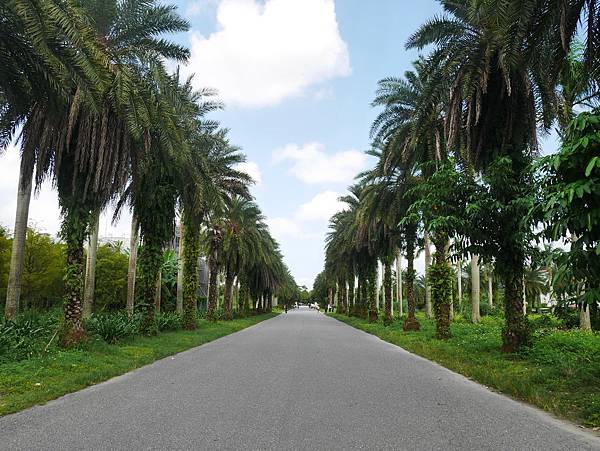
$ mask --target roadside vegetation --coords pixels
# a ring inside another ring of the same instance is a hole
[[[269,318],[274,304],[294,300],[300,293],[266,224],[262,212],[249,191],[254,180],[239,168],[246,156],[229,139],[227,129],[209,116],[223,106],[212,89],[194,89],[192,79],[180,76],[179,66],[187,61],[190,51],[172,40],[174,34],[188,31],[189,25],[174,6],[153,0],[55,0],[33,1],[10,0],[0,3],[0,154],[13,144],[20,151],[21,159],[14,227],[0,226],[0,415],[16,411],[112,377],[176,352],[193,347]],[[31,194],[48,180],[57,191],[62,223],[57,237],[47,234],[28,222]],[[130,241],[105,241],[98,234],[101,213],[112,212],[116,221],[124,212],[132,214]]]
[[[9,1],[0,4],[0,154],[12,143],[20,150],[21,160],[14,228],[0,227],[0,291],[3,301],[0,329],[0,360],[5,363],[35,359],[54,348],[86,350],[87,342],[101,338],[111,343],[138,334],[152,336],[163,330],[194,329],[209,322],[271,312],[273,304],[297,298],[299,291],[251,193],[252,177],[239,169],[246,156],[229,139],[227,129],[209,116],[223,106],[212,89],[194,89],[193,78],[180,77],[179,65],[185,64],[191,52],[171,39],[175,33],[187,32],[189,25],[174,6],[153,0],[85,0]],[[62,224],[57,238],[44,233],[27,222],[31,195],[46,180],[50,180],[58,195]],[[123,212],[132,213],[130,242],[104,242],[99,235],[99,216],[109,210],[116,220]]]
[[[371,129],[373,167],[357,175],[346,196],[339,198],[347,207],[331,217],[324,268],[314,281],[312,299],[336,307],[336,317],[519,398],[593,426],[599,426],[600,410],[598,390],[600,335],[600,97],[600,3],[582,0],[557,3],[541,1],[440,0],[444,13],[423,23],[409,38],[405,47],[422,52],[409,71],[380,80],[371,106],[379,109]],[[541,138],[555,130],[559,142],[550,154],[542,155]],[[423,252],[426,272],[418,276],[414,260]]]

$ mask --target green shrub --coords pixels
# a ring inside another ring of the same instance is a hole
[[[182,317],[179,313],[171,312],[165,312],[155,315],[155,321],[156,327],[158,331],[164,331],[177,330],[181,328]]]
[[[571,307],[570,303],[562,303],[555,307],[554,312],[555,315],[562,320],[564,328],[569,329],[578,328],[580,323],[579,312],[577,309]]]
[[[49,343],[52,337],[58,328],[59,320],[59,316],[58,312],[54,311],[47,313],[41,313],[30,310],[20,315],[13,321],[6,321],[0,322],[0,363],[11,361],[19,361],[42,354]]]
[[[564,328],[564,321],[561,319],[549,314],[545,314],[543,315],[529,315],[528,318],[530,327],[532,331],[547,329],[555,329]]]
[[[141,315],[137,314],[130,317],[125,311],[105,314],[93,314],[86,322],[86,326],[89,335],[98,337],[109,343],[115,343],[124,338],[138,333],[141,320]]]

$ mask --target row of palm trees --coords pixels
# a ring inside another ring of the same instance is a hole
[[[339,310],[377,320],[377,261],[383,263],[384,322],[391,323],[391,288],[392,266],[401,252],[405,257],[408,312],[403,328],[412,331],[420,328],[415,314],[414,265],[415,251],[422,242],[427,252],[431,242],[435,250],[431,260],[426,253],[428,287],[439,339],[449,338],[453,283],[451,259],[473,254],[492,264],[503,285],[506,325],[503,331],[503,350],[512,353],[528,342],[528,329],[523,306],[523,281],[533,234],[529,214],[534,201],[531,162],[538,149],[538,129],[549,130],[556,122],[562,130],[580,107],[586,108],[599,100],[600,48],[600,3],[593,0],[512,0],[501,2],[489,0],[440,0],[444,13],[421,26],[408,40],[407,47],[427,51],[404,76],[381,79],[373,105],[382,108],[372,127],[374,168],[359,175],[357,183],[349,188],[349,195],[341,199],[348,207],[332,217],[326,249],[325,275],[331,293],[339,289]]]
[[[20,276],[31,189],[49,178],[57,191],[62,215],[60,235],[66,245],[65,300],[60,342],[67,347],[85,338],[82,301],[85,264],[84,245],[100,213],[110,204],[116,205],[116,217],[124,208],[133,211],[132,233],[143,241],[137,261],[136,308],[145,313],[144,329],[149,330],[153,324],[155,288],[160,269],[163,249],[174,235],[175,219],[179,210],[183,227],[183,293],[184,327],[194,328],[198,277],[198,254],[206,241],[211,278],[207,317],[215,318],[217,273],[226,271],[225,318],[231,318],[231,280],[236,276],[242,284],[242,291],[256,297],[271,297],[275,291],[295,285],[249,191],[251,177],[235,168],[245,157],[228,140],[227,131],[205,116],[221,106],[210,89],[194,91],[190,78],[181,82],[179,73],[167,71],[167,64],[185,63],[190,51],[166,37],[170,34],[188,30],[189,24],[177,14],[176,7],[151,0],[8,0],[0,5],[0,143],[3,150],[19,132],[22,156],[15,232],[5,316],[12,320],[18,312]],[[127,308],[133,309],[132,295]]]

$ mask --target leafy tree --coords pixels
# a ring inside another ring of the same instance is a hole
[[[544,225],[545,238],[552,240],[572,238],[570,251],[562,257],[560,273],[568,272],[573,279],[583,284],[578,292],[583,293],[579,302],[589,305],[595,305],[600,297],[600,154],[600,110],[580,113],[568,126],[562,147],[558,153],[544,158],[541,163],[542,177],[539,185],[543,187],[541,203],[536,210],[538,217]]]
[[[235,196],[225,201],[226,208],[224,213],[223,246],[223,261],[225,270],[224,319],[228,320],[232,319],[232,306],[231,301],[233,284],[235,277],[240,275],[243,270],[247,267],[254,256],[260,245],[261,231],[265,229],[264,219],[257,205],[253,201]]]
[[[22,296],[25,304],[33,308],[51,308],[61,297],[64,290],[63,279],[65,275],[64,256],[64,246],[56,242],[47,234],[39,232],[33,229],[28,229],[22,278]]]
[[[128,257],[119,247],[112,244],[99,245],[97,253],[96,280],[94,298],[94,311],[99,312],[122,309],[125,307],[126,301],[128,262]]]

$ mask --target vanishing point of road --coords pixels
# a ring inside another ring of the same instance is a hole
[[[29,410],[0,418],[0,449],[35,450],[41,449],[64,450],[331,450],[375,449],[398,450],[600,450],[600,439],[578,428],[485,388],[439,366],[317,312],[301,308],[215,341],[159,361],[127,374]]]

